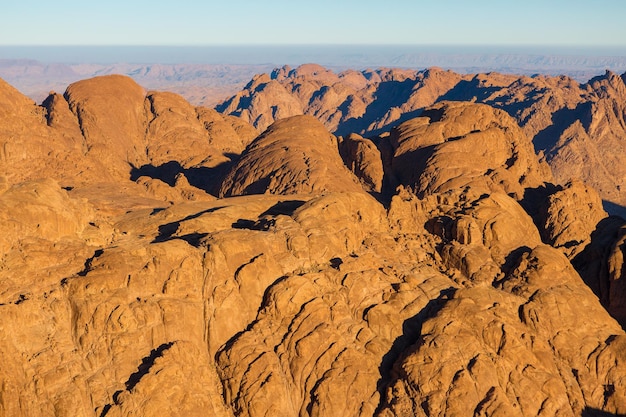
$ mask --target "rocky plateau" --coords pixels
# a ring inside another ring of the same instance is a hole
[[[243,91],[216,108],[196,107],[172,92],[147,91],[126,76],[108,75],[72,83],[63,94],[51,93],[40,106],[0,79],[0,416],[242,416],[626,416],[626,220],[604,210],[626,202],[618,185],[624,182],[626,77],[608,73],[583,85],[566,78],[505,76],[496,74],[461,75],[434,69],[424,71],[382,70],[335,74],[321,67],[310,65],[255,77]]]

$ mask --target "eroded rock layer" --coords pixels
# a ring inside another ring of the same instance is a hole
[[[0,203],[0,416],[453,416],[568,416],[626,414],[626,298],[624,265],[625,220],[604,213],[598,193],[579,181],[557,183],[533,153],[530,139],[508,114],[484,104],[442,102],[372,140],[355,134],[337,138],[312,116],[297,116],[280,119],[258,136],[248,124],[207,109],[195,108],[171,93],[146,92],[125,78],[109,77],[80,82],[38,107],[10,87],[0,84],[0,141],[4,144]],[[337,76],[314,65],[300,69],[298,75],[326,82]],[[346,73],[342,81],[360,89],[367,84],[358,73]],[[332,91],[316,99],[332,101]],[[440,94],[433,89],[420,100]]]
[[[438,102],[450,100],[480,102],[503,110],[513,117],[532,141],[535,149],[550,166],[557,181],[562,184],[572,179],[578,179],[597,189],[606,206],[613,212],[625,215],[626,197],[623,188],[626,177],[626,158],[624,142],[626,135],[626,75],[620,76],[609,71],[582,84],[566,76],[552,77],[539,75],[531,77],[492,73],[463,75],[435,68],[418,71],[387,69],[357,71],[349,70],[337,74],[318,65],[308,64],[294,69],[287,67],[275,70],[272,74],[259,75],[237,94],[216,107],[222,112],[239,116],[261,130],[280,118],[302,114],[314,115],[334,134],[343,136],[353,133],[369,136],[383,133],[393,127],[418,115],[426,108]]]

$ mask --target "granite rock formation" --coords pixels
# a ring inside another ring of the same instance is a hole
[[[357,133],[370,138],[418,115],[426,108],[438,102],[447,100],[480,102],[503,110],[513,117],[532,142],[541,159],[549,164],[557,181],[564,184],[571,179],[578,179],[598,190],[608,210],[625,215],[626,197],[622,189],[626,177],[623,140],[626,135],[626,92],[625,75],[620,76],[609,71],[582,84],[566,76],[521,76],[492,73],[463,75],[435,68],[418,71],[387,69],[342,72],[337,74],[318,66],[309,64],[293,69],[287,67],[257,77],[241,91],[216,107],[223,113],[237,115],[262,130],[278,118],[301,114],[315,115],[334,134],[344,136],[351,133]]]
[[[346,168],[338,152],[337,139],[327,131],[318,120],[310,116],[294,116],[276,122],[246,148],[224,179],[219,192],[219,196],[227,196],[251,194],[304,194],[363,190],[356,179]]]
[[[243,121],[203,108],[195,108],[172,93],[147,92],[125,77],[103,77],[80,82],[37,106],[7,85],[0,84],[0,139],[2,154],[0,197],[0,416],[8,416],[382,416],[554,416],[626,414],[626,356],[624,262],[625,220],[604,213],[597,192],[578,181],[559,183],[533,152],[531,140],[506,112],[481,103],[440,102],[377,137],[334,136],[315,117],[298,115],[275,121],[259,135]],[[317,66],[300,68],[303,95],[338,76]],[[350,72],[340,78],[354,89],[369,85],[363,74]],[[273,88],[293,75],[286,71],[274,73]],[[441,92],[435,88],[422,91],[423,103]],[[317,99],[337,103],[333,92]]]

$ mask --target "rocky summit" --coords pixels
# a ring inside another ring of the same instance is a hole
[[[172,93],[147,91],[124,76],[104,76],[74,83],[62,94],[52,93],[40,106],[0,80],[0,416],[380,416],[601,416],[626,414],[626,277],[625,258],[626,220],[607,214],[602,199],[623,194],[592,188],[605,178],[594,161],[604,161],[611,185],[618,175],[623,146],[623,77],[608,74],[581,85],[565,78],[520,78],[494,74],[463,76],[434,69],[418,73],[396,70],[335,73],[311,64],[254,78],[245,90],[216,110],[194,106]]]
[[[316,116],[333,133],[344,136],[353,133],[369,136],[386,133],[392,128],[419,115],[427,108],[439,102],[452,100],[483,103],[507,112],[529,137],[540,160],[549,164],[557,181],[564,183],[575,177],[598,190],[609,212],[625,215],[626,197],[622,188],[626,180],[626,154],[623,141],[626,136],[626,74],[619,75],[609,71],[584,83],[565,76],[519,76],[494,73],[474,74],[461,74],[437,68],[422,70],[383,69],[358,71],[350,70],[338,73],[315,64],[307,64],[293,69],[287,66],[275,70],[270,74],[259,74],[242,90],[218,106],[221,112],[239,116],[263,131],[274,120],[294,115],[305,114]]]

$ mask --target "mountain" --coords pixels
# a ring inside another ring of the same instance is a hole
[[[626,94],[625,75],[620,76],[609,71],[582,84],[565,76],[519,76],[494,73],[464,75],[435,68],[420,71],[393,69],[335,72],[317,65],[309,64],[294,69],[284,67],[256,77],[240,92],[216,107],[220,112],[241,117],[262,131],[275,120],[289,116],[304,114],[315,116],[332,132],[342,136],[351,133],[374,137],[405,121],[418,115],[427,107],[441,101],[473,101],[504,110],[513,117],[532,141],[541,159],[549,164],[557,181],[566,182],[571,178],[576,178],[597,189],[612,213],[625,213],[619,206],[626,206],[626,195],[621,191],[626,178],[625,146],[626,130]]]
[[[46,98],[50,91],[64,91],[69,84],[85,79],[105,75],[127,75],[146,88],[162,91],[168,91],[183,95],[186,99],[195,105],[212,106],[242,88],[255,73],[272,70],[272,65],[259,64],[233,65],[201,63],[178,64],[156,63],[139,63],[78,63],[74,59],[64,63],[45,62],[29,59],[0,59],[0,77],[34,100],[40,102]],[[93,60],[95,62],[106,62],[105,58]],[[97,54],[98,48],[93,48],[92,53]],[[5,52],[10,56],[10,51]],[[83,55],[86,51],[78,54]]]
[[[289,74],[252,80],[248,114],[265,121],[283,115],[260,132],[240,118],[193,105],[171,92],[148,92],[128,77],[115,75],[82,80],[36,104],[5,82],[0,82],[0,356],[0,416],[296,416],[605,415],[626,413],[626,319],[623,257],[626,220],[605,213],[599,193],[579,180],[560,182],[535,152],[532,139],[507,111],[485,103],[436,100],[446,88],[460,84],[435,71],[420,82],[441,76],[441,81],[412,98],[425,107],[416,116],[401,111],[395,121],[379,122],[376,135],[334,134],[316,116],[288,114],[296,108],[277,108],[274,113],[253,113],[268,102],[264,92],[275,91],[287,105],[302,104],[301,97],[290,93],[282,83]],[[371,72],[388,80],[374,84],[362,73],[336,74],[311,65],[300,69],[302,98],[335,79],[337,85],[313,101],[322,114],[339,93],[389,83],[388,97],[403,97],[413,80],[403,71]],[[589,84],[589,94],[611,93],[616,81],[603,77]],[[356,117],[358,104],[338,110]],[[379,102],[370,113],[388,114]]]

